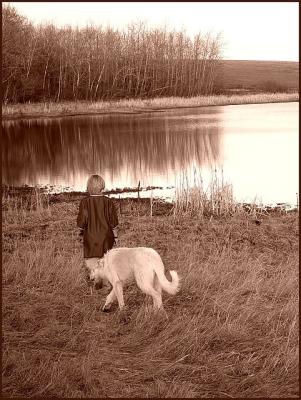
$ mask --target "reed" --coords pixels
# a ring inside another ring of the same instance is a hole
[[[192,107],[234,105],[281,102],[290,102],[299,101],[299,92],[292,93],[266,93],[234,95],[225,95],[199,96],[187,98],[181,97],[167,97],[148,99],[133,99],[114,101],[104,101],[90,102],[86,101],[72,102],[70,101],[55,103],[56,102],[42,103],[4,104],[2,107],[2,115],[4,119],[15,117],[39,117],[87,114],[109,113],[114,112],[137,112],[159,110],[173,108]]]
[[[183,215],[197,216],[198,218],[202,218],[210,216],[225,217],[231,216],[245,212],[244,208],[234,198],[232,185],[224,180],[223,170],[215,168],[211,170],[208,186],[206,188],[201,171],[194,169],[193,174],[193,181],[189,182],[187,171],[181,174],[180,179],[175,188],[174,215],[185,214]]]

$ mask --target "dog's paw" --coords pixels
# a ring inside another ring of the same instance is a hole
[[[118,314],[118,321],[121,323],[126,324],[130,322],[130,317],[127,312],[127,309],[123,308],[122,310],[119,310],[117,316]]]
[[[111,307],[107,305],[105,305],[104,307],[103,305],[102,311],[106,313],[110,312],[111,311]]]
[[[94,284],[94,288],[97,290],[99,290],[103,288],[103,282],[102,281],[98,281],[100,282],[97,282]]]

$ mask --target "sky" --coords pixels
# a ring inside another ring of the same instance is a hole
[[[88,24],[110,26],[122,29],[132,22],[144,21],[148,27],[159,27],[166,24],[169,29],[185,29],[187,34],[191,36],[199,32],[204,33],[222,34],[224,59],[245,60],[299,61],[299,2],[143,2],[10,2],[19,12],[35,24],[50,22],[60,27],[67,25],[83,27]]]

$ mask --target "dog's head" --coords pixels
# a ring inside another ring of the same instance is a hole
[[[89,277],[92,282],[94,282],[95,286],[102,287],[103,284],[106,285],[108,284],[108,281],[104,273],[104,269],[103,271],[104,265],[104,260],[102,259],[100,259],[96,268],[90,269],[89,270]]]
[[[103,266],[103,260],[99,260],[96,262],[88,263],[84,262],[83,265],[84,274],[87,282],[89,286],[93,286],[97,289],[101,289],[103,285],[103,280],[99,271]]]
[[[103,286],[103,279],[96,275],[95,270],[93,270],[90,274],[90,281],[92,285],[93,285],[96,290],[101,289]]]
[[[90,270],[90,280],[95,281],[96,283],[103,279],[103,277],[100,269],[98,268],[94,268],[96,269]]]

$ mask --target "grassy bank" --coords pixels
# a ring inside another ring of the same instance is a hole
[[[153,204],[153,217],[149,216],[149,202],[127,201],[116,203],[120,221],[119,246],[151,246],[161,254],[167,270],[176,269],[182,278],[181,291],[174,297],[166,295],[162,299],[170,319],[166,320],[160,315],[150,317],[147,308],[151,303],[132,285],[125,292],[128,322],[123,324],[115,307],[110,314],[100,312],[106,293],[106,288],[91,294],[81,273],[82,245],[75,223],[80,196],[69,202],[50,202],[48,196],[32,198],[30,203],[7,196],[3,199],[3,365],[2,394],[8,397],[133,397],[298,397],[298,213],[263,215],[258,225],[252,216],[242,212],[229,218],[196,218],[176,216],[169,209],[164,216]]]
[[[172,108],[211,106],[219,105],[248,104],[264,103],[299,101],[299,93],[268,93],[228,95],[201,96],[189,98],[174,97],[147,99],[134,99],[114,101],[90,102],[71,102],[49,103],[30,103],[9,105],[3,105],[2,110],[3,119],[21,118],[28,117],[47,117],[66,116],[92,114],[117,113],[136,113],[152,111],[164,110]]]

